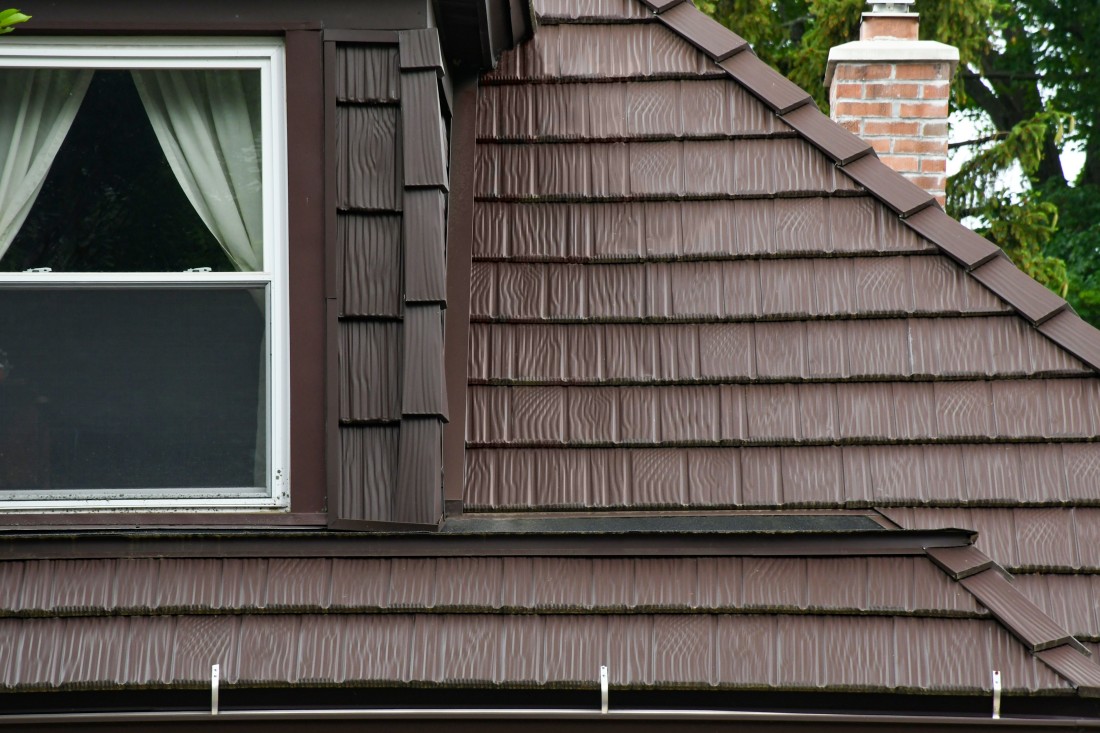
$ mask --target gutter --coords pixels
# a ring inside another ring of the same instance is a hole
[[[28,730],[48,726],[86,726],[152,724],[226,724],[255,722],[301,724],[308,722],[435,721],[445,724],[483,722],[483,728],[495,728],[491,721],[599,721],[604,722],[666,724],[673,730],[678,723],[740,723],[755,727],[761,726],[815,730],[823,726],[842,726],[844,730],[967,729],[982,727],[1042,729],[1055,730],[1100,729],[1100,719],[1043,717],[1007,717],[869,714],[863,715],[823,713],[629,709],[602,712],[585,709],[303,709],[299,710],[239,710],[218,712],[142,712],[0,715],[0,728],[13,726]]]

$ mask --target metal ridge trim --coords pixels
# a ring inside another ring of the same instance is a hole
[[[899,555],[924,555],[928,548],[969,546],[976,534],[967,529],[948,528],[933,530],[884,530],[715,533],[667,533],[653,532],[566,534],[440,534],[428,532],[382,533],[295,531],[281,532],[128,532],[75,532],[7,534],[0,539],[0,560],[174,557],[178,558],[321,557],[486,557],[502,556],[587,557],[691,556],[816,557]]]
[[[991,568],[959,581],[981,604],[988,608],[997,620],[1011,633],[1026,645],[1032,653],[1065,645],[1070,645],[1085,654],[1089,654],[1086,648],[1045,612],[1013,586],[1010,581],[995,569]]]

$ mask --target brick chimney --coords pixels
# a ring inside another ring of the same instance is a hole
[[[850,131],[865,138],[874,148],[882,160],[944,203],[948,136],[948,99],[951,79],[959,59],[958,48],[937,42],[919,40],[919,14],[909,11],[915,0],[894,0],[890,2],[870,2],[871,11],[863,13],[859,40],[832,48],[829,55],[825,84],[828,88],[832,118]]]

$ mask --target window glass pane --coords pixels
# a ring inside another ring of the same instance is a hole
[[[11,490],[152,489],[247,487],[266,486],[268,369],[265,288],[197,288],[43,289],[0,289],[0,498],[12,498]]]
[[[6,101],[0,113],[0,137],[18,138],[16,147],[28,147],[22,140],[28,125],[53,130],[61,142],[54,158],[48,148],[38,161],[28,161],[28,181],[33,184],[34,166],[49,166],[38,196],[32,196],[29,214],[10,242],[0,241],[0,271],[13,272],[46,267],[56,272],[179,272],[194,268],[228,271],[262,271],[263,230],[260,115],[260,70],[101,70],[0,69],[0,90],[68,84],[75,115],[68,130],[57,94],[40,99],[32,94]],[[16,193],[0,191],[0,199],[12,210],[7,199]]]

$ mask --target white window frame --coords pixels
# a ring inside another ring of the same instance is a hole
[[[129,37],[67,38],[34,37],[0,43],[0,68],[31,67],[103,69],[177,68],[212,69],[259,69],[261,76],[263,227],[263,272],[114,273],[0,273],[0,288],[27,286],[141,287],[173,284],[177,287],[264,286],[267,292],[268,397],[267,404],[267,487],[190,488],[109,490],[105,489],[3,492],[14,498],[0,499],[0,512],[40,513],[86,511],[289,511],[290,502],[290,416],[288,267],[286,87],[284,43],[272,38],[133,38]]]

